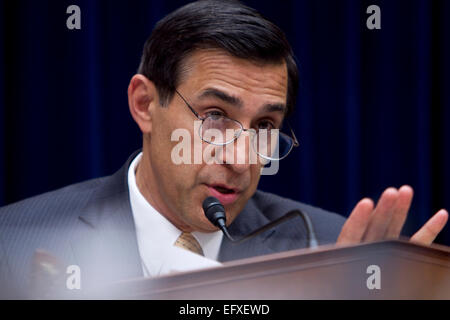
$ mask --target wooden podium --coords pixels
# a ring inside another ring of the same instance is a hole
[[[206,269],[150,279],[138,279],[116,284],[108,288],[108,298],[123,299],[186,299],[190,300],[243,299],[423,299],[450,299],[450,247],[435,245],[428,247],[414,244],[404,240],[394,240],[341,247],[321,247],[315,250],[296,250],[226,263],[221,267]],[[377,283],[374,277],[378,277],[380,289],[373,288]]]

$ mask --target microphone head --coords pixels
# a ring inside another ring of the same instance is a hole
[[[225,225],[226,220],[225,209],[218,199],[214,197],[207,197],[203,202],[202,206],[204,211],[205,215],[212,224],[218,227],[221,227],[221,225]]]

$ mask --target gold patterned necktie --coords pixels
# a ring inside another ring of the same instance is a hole
[[[187,233],[183,232],[176,241],[174,245],[181,248],[185,249],[197,254],[204,256],[203,250],[198,242],[191,233]]]

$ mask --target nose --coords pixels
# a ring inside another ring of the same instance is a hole
[[[235,172],[239,174],[244,172],[249,169],[251,165],[257,164],[258,159],[256,154],[251,147],[250,144],[252,141],[250,132],[243,131],[240,136],[231,143],[226,145],[221,148],[219,156],[221,157],[222,163],[230,168]]]

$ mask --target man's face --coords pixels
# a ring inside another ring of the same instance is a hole
[[[172,159],[172,150],[180,141],[171,141],[171,135],[177,129],[185,129],[190,132],[192,145],[195,138],[199,139],[198,132],[194,130],[194,121],[199,121],[176,93],[167,107],[153,107],[151,114],[152,118],[151,131],[144,139],[143,160],[150,162],[140,166],[143,172],[137,172],[142,176],[141,191],[154,207],[178,228],[184,231],[212,231],[217,229],[205,218],[201,204],[207,196],[215,196],[224,203],[227,216],[227,224],[231,223],[242,210],[247,202],[256,190],[260,177],[261,163],[249,164],[249,141],[249,135],[243,133],[238,139],[247,139],[246,144],[235,142],[232,146],[237,157],[245,157],[245,164],[237,164],[236,158],[225,160],[223,164],[207,164],[203,161],[199,164],[175,164]],[[185,71],[177,90],[201,117],[217,112],[240,122],[244,128],[256,128],[267,127],[268,123],[278,128],[281,124],[286,106],[287,86],[287,69],[285,64],[273,65],[259,65],[249,61],[233,57],[220,50],[198,50],[185,60]],[[207,142],[202,142],[202,148],[212,147]]]

